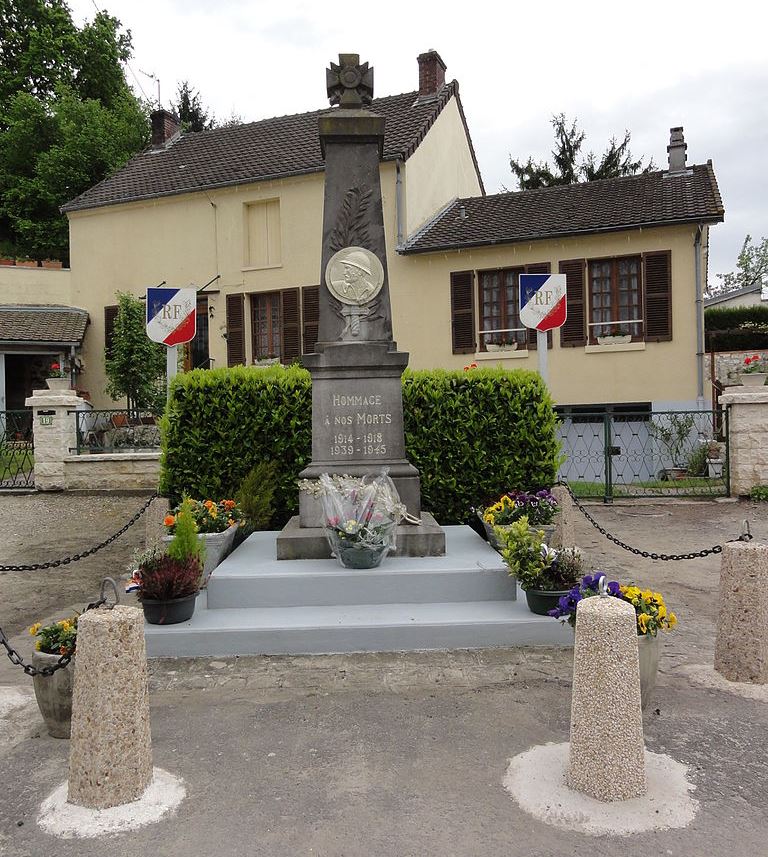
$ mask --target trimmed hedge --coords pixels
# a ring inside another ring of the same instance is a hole
[[[706,350],[718,352],[748,350],[759,350],[768,348],[768,306],[757,305],[753,306],[722,308],[713,307],[705,310]]]
[[[553,404],[538,374],[524,370],[476,369],[465,372],[435,370],[406,372],[403,378],[405,438],[408,459],[421,471],[422,505],[444,524],[468,521],[471,507],[482,505],[511,489],[535,489],[555,483],[559,453]],[[272,459],[279,464],[273,526],[281,526],[298,508],[297,475],[311,460],[311,385],[309,372],[297,366],[262,368],[244,367],[188,372],[175,378],[163,423],[163,454],[160,490],[174,498],[186,491],[196,497],[233,496],[250,469],[259,460]]]
[[[741,327],[745,323],[768,326],[768,307],[759,304],[754,306],[732,307],[721,308],[713,307],[706,309],[704,314],[706,331],[725,330],[730,331]]]

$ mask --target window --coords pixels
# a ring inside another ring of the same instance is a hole
[[[300,316],[300,292],[298,288],[250,295],[252,356],[253,361],[276,358],[287,364],[301,355]]]
[[[278,198],[245,205],[246,236],[245,257],[245,267],[256,268],[276,267],[281,265],[280,204]]]
[[[105,351],[105,359],[111,359],[114,340],[114,327],[118,312],[118,305],[109,305],[104,308]]]
[[[478,273],[479,290],[480,350],[487,350],[488,345],[516,345],[521,348],[526,347],[528,340],[528,330],[521,324],[519,314],[519,275],[525,270],[520,268],[489,271],[482,271]]]
[[[595,343],[598,337],[617,335],[631,335],[633,340],[642,340],[644,336],[641,261],[639,256],[610,259],[590,260],[588,267],[589,309],[589,341]]]

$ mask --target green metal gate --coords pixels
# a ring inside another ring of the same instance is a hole
[[[660,498],[701,496],[708,497],[728,495],[728,444],[727,411],[715,410],[674,411],[629,410],[617,408],[591,411],[584,409],[558,409],[561,421],[558,429],[564,460],[558,475],[568,481],[577,496],[601,498],[608,503],[617,498],[649,497]]]
[[[17,489],[34,488],[34,456],[32,418],[32,410],[11,410],[9,411],[0,411],[0,489]]]

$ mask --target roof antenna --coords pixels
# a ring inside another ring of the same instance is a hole
[[[160,90],[160,79],[154,74],[145,72],[139,68],[140,73],[151,79],[156,82],[157,88],[157,102],[158,108],[162,108]]]

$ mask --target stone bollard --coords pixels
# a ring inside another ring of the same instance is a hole
[[[145,513],[145,545],[147,549],[160,544],[162,537],[166,535],[166,531],[163,522],[170,509],[169,500],[165,497],[156,497],[151,502]]]
[[[98,608],[85,613],[79,618],[69,766],[68,803],[95,809],[105,809],[138,800],[152,782],[152,762],[147,667],[143,615],[139,609],[119,605],[111,609]]]
[[[768,683],[768,545],[751,542],[728,542],[723,545],[719,592],[719,608],[715,646],[714,669],[729,681],[762,684]]]
[[[553,487],[551,492],[558,502],[559,511],[555,519],[555,531],[551,546],[558,549],[563,548],[571,548],[575,546],[575,532],[574,528],[575,508],[571,497],[567,490],[564,486],[557,485]]]
[[[569,760],[566,780],[568,787],[602,801],[619,801],[644,795],[647,790],[644,741],[641,708],[636,614],[632,605],[617,598],[596,596],[584,599],[578,603],[575,641]]]

